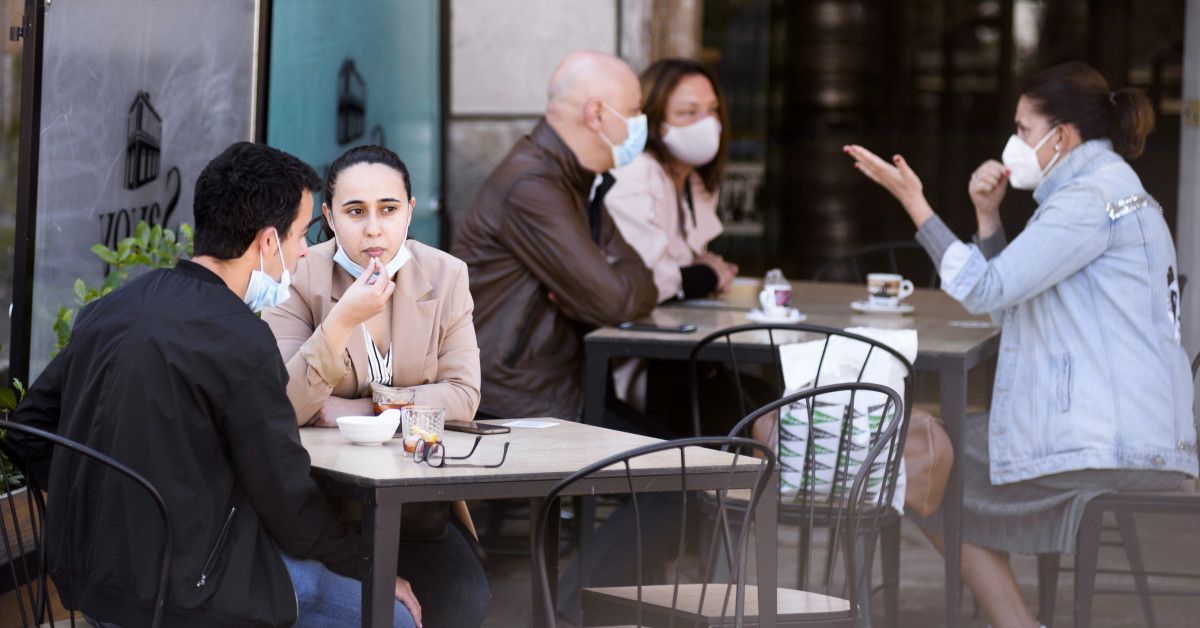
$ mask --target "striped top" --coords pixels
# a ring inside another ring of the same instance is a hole
[[[367,359],[369,370],[369,381],[390,387],[393,383],[392,356],[392,347],[389,345],[386,355],[381,355],[376,344],[371,337],[364,324],[362,327],[364,339],[366,345]]]

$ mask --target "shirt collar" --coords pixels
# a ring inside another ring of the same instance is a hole
[[[1033,194],[1035,201],[1040,204],[1053,193],[1078,177],[1088,174],[1105,165],[1121,159],[1113,150],[1111,141],[1105,137],[1087,141],[1078,146],[1065,156],[1048,174],[1035,190]]]

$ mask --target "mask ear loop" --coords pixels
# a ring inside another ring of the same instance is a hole
[[[1054,156],[1041,171],[1043,177],[1057,164],[1062,155],[1061,148],[1061,144],[1056,144]],[[1034,149],[1036,156],[1036,152],[1056,131],[1061,133],[1060,125],[1056,125],[1038,144]]]

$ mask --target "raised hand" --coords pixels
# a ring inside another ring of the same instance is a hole
[[[998,224],[998,210],[1007,190],[1010,171],[1001,162],[994,160],[988,160],[979,166],[971,176],[968,186],[968,192],[975,209],[980,225],[980,234],[986,236],[983,229],[995,220]]]
[[[345,292],[331,310],[330,315],[338,324],[351,328],[361,324],[383,312],[396,287],[395,282],[381,274],[384,265],[376,258],[372,258],[365,270]]]
[[[918,227],[934,214],[924,196],[922,183],[917,175],[909,166],[904,158],[898,154],[892,156],[892,164],[886,161],[865,148],[857,145],[848,145],[843,147],[843,151],[855,160],[854,167],[885,189],[901,202],[913,221]]]

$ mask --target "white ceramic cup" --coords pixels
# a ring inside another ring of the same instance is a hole
[[[791,297],[791,289],[790,285],[782,284],[784,285],[766,285],[760,292],[758,296],[761,312],[768,317],[780,317],[786,315],[787,311],[787,305]]]
[[[869,273],[867,277],[868,302],[875,307],[894,308],[898,306],[900,301],[911,295],[914,290],[914,284],[899,274],[877,273]]]

